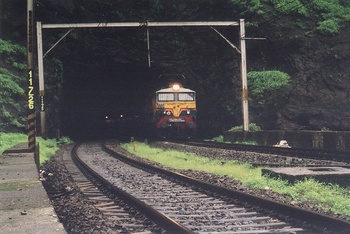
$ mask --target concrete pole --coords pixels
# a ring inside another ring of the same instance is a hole
[[[36,120],[35,103],[34,86],[33,71],[34,63],[33,59],[34,43],[34,33],[33,35],[34,27],[34,3],[33,5],[34,0],[27,0],[27,53],[28,87],[28,120],[27,124],[28,138],[28,151],[31,152],[36,153]]]
[[[40,105],[40,114],[41,132],[41,136],[46,139],[46,131],[45,114],[44,95],[44,79],[43,60],[43,56],[42,37],[42,27],[41,22],[37,22],[36,24],[37,32],[37,43],[38,63],[38,67],[39,85]]]
[[[43,60],[43,56],[42,37],[42,27],[41,22],[37,22],[36,26],[37,28],[37,39],[38,67],[39,85],[40,105],[40,110],[41,136],[46,139],[46,129],[45,114],[44,95],[44,79]]]
[[[242,90],[242,104],[243,124],[243,131],[248,133],[249,129],[249,123],[248,102],[248,96],[247,75],[246,55],[245,34],[245,28],[244,19],[240,19],[240,40],[241,60],[241,70]]]
[[[146,31],[147,35],[147,44],[148,58],[148,64],[149,68],[151,67],[151,63],[150,48],[150,40],[149,29],[147,26],[147,33]]]

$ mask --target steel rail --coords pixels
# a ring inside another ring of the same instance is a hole
[[[194,232],[154,209],[138,199],[132,196],[120,189],[116,187],[97,173],[92,170],[89,166],[80,159],[77,153],[77,148],[83,143],[77,143],[72,150],[72,159],[79,169],[87,171],[91,175],[102,184],[107,184],[111,191],[117,196],[126,202],[134,206],[141,212],[155,223],[164,229],[169,233],[190,234],[194,234]]]
[[[258,207],[280,214],[282,214],[281,218],[288,219],[293,219],[297,222],[304,224],[306,223],[316,230],[323,231],[331,231],[334,233],[350,233],[350,221],[342,220],[311,211],[306,210],[286,204],[274,201],[274,200],[263,198],[220,186],[207,183],[184,175],[179,173],[173,172],[138,161],[120,154],[108,148],[103,141],[102,146],[105,151],[115,156],[120,160],[130,164],[174,178],[210,191],[234,198],[252,205]]]

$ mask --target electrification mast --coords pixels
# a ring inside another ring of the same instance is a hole
[[[210,27],[222,37],[234,48],[241,54],[241,71],[242,93],[242,104],[243,126],[243,131],[249,131],[248,95],[247,78],[245,38],[244,20],[242,18],[240,22],[234,21],[210,21],[188,22],[131,22],[109,23],[105,22],[101,23],[81,23],[59,24],[42,24],[41,22],[37,22],[37,34],[38,52],[39,88],[41,104],[41,130],[43,135],[45,132],[45,120],[44,97],[44,83],[43,60],[46,54],[62,40],[71,31],[76,28],[96,28],[119,27],[147,27],[147,33],[148,63],[150,67],[149,38],[149,34],[148,27],[197,27],[199,26]],[[42,47],[42,29],[59,29],[57,28],[65,29],[71,29],[55,43],[43,56]],[[237,48],[215,29],[216,26],[240,26],[240,49]]]
[[[28,101],[27,105],[28,109],[28,120],[27,124],[28,138],[28,151],[35,153],[36,151],[36,122],[35,103],[34,84],[33,73],[34,61],[33,57],[34,43],[34,9],[33,5],[34,0],[28,0],[27,3],[27,59],[28,93]]]

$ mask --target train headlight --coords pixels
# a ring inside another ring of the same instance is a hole
[[[187,114],[189,115],[190,114],[190,110],[187,110]]]
[[[180,87],[180,85],[178,84],[174,84],[173,83],[172,88],[174,91],[179,91]]]

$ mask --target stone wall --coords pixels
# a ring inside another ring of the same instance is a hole
[[[296,148],[316,149],[325,150],[350,151],[350,132],[348,131],[329,132],[317,131],[259,131],[255,132],[224,132],[224,141],[227,142],[237,143],[244,142],[255,141],[258,145],[269,146],[275,145],[277,143],[281,140],[286,140],[291,147]]]

